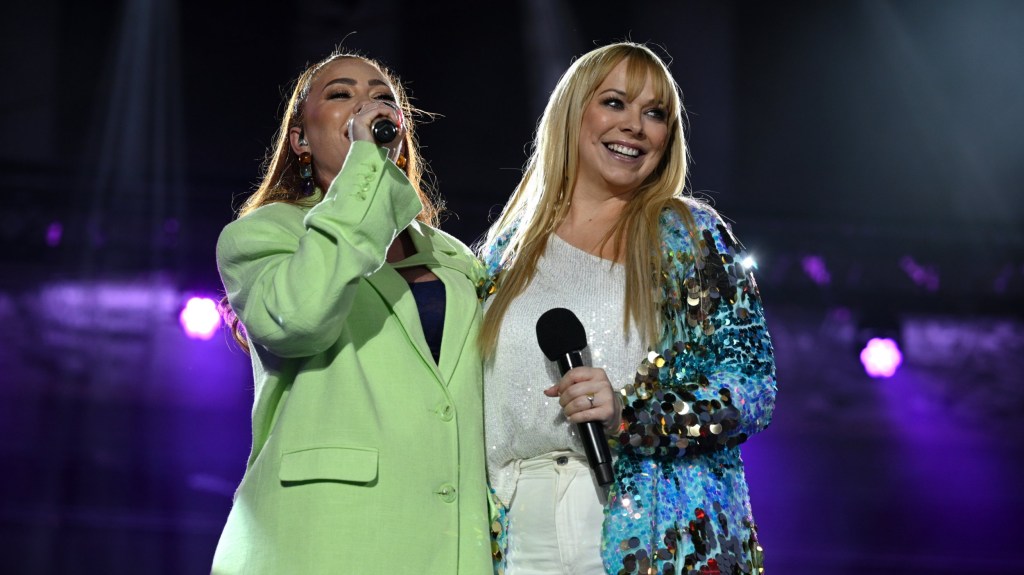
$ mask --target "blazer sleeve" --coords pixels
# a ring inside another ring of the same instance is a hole
[[[418,196],[404,174],[387,159],[385,151],[370,142],[354,142],[341,170],[320,202],[308,211],[295,205],[280,203],[265,205],[226,226],[217,242],[217,263],[230,305],[242,323],[250,340],[281,357],[302,357],[322,352],[337,341],[352,304],[359,280],[377,271],[384,263],[387,250],[396,235],[411,223],[423,208]]]

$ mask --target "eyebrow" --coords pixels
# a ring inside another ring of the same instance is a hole
[[[603,95],[609,92],[617,94],[623,97],[628,97],[628,95],[625,91],[615,88],[609,88],[597,94],[598,96]],[[660,105],[665,105],[664,100],[653,98],[646,103],[656,103]]]
[[[355,79],[344,77],[334,79],[326,83],[322,91],[333,84],[341,84],[351,86],[355,86],[359,83]],[[374,78],[368,81],[368,85],[372,87],[375,86],[380,86],[389,87],[387,83],[382,80]]]

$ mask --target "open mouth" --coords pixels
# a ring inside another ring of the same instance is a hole
[[[642,152],[639,149],[614,143],[606,144],[605,145],[609,150],[616,154],[630,158],[636,158],[640,156]]]

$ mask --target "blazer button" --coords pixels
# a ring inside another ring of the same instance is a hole
[[[451,421],[454,416],[454,408],[450,405],[445,405],[440,412],[440,416],[441,420],[446,421]]]
[[[436,493],[440,496],[442,500],[449,503],[453,502],[456,498],[456,491],[455,487],[449,484],[443,484],[440,488]]]

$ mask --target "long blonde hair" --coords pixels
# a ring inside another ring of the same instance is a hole
[[[257,188],[240,207],[236,217],[240,218],[266,204],[281,202],[310,207],[320,200],[321,195],[303,196],[298,159],[289,144],[289,132],[292,127],[302,127],[304,106],[311,87],[322,69],[333,61],[343,58],[350,58],[362,61],[377,69],[394,92],[396,103],[401,109],[406,119],[402,156],[405,161],[402,169],[418,195],[423,207],[416,219],[431,226],[436,226],[444,209],[443,203],[425,181],[426,167],[420,155],[413,117],[427,114],[413,107],[398,77],[380,62],[354,52],[335,50],[329,56],[309,66],[294,80],[273,145],[262,163],[262,178]],[[221,301],[221,309],[235,339],[244,350],[249,351],[243,332],[244,328],[225,297]]]
[[[502,254],[498,286],[484,320],[479,345],[486,356],[494,352],[503,318],[511,302],[530,284],[549,238],[567,216],[579,168],[579,137],[583,113],[602,81],[620,62],[627,60],[627,98],[632,100],[642,91],[648,78],[652,79],[656,98],[665,104],[669,132],[665,152],[658,166],[637,190],[602,243],[612,240],[617,259],[625,250],[626,283],[623,328],[628,331],[631,320],[648,341],[657,341],[659,334],[658,305],[654,290],[662,273],[662,261],[660,257],[660,218],[664,209],[673,208],[678,212],[696,246],[698,239],[696,225],[687,203],[694,201],[686,195],[688,153],[683,130],[684,109],[679,89],[665,63],[646,45],[630,42],[621,42],[597,48],[576,59],[559,80],[541,116],[523,177],[499,216],[477,248],[481,256],[501,236],[514,229]]]

